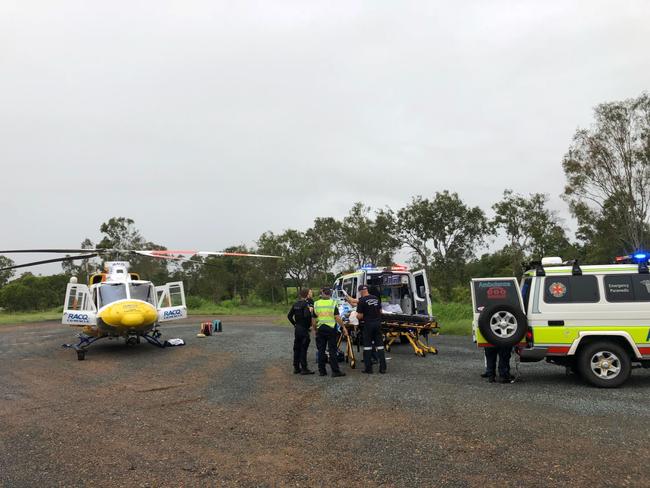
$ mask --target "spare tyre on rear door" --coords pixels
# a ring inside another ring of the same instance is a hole
[[[486,340],[491,344],[495,346],[504,347],[514,346],[524,338],[528,325],[527,320],[520,307],[510,305],[506,303],[495,303],[484,308],[480,313],[478,320],[478,326],[481,333]]]

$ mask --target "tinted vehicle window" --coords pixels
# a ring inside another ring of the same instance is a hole
[[[594,276],[558,276],[554,277],[546,277],[544,280],[544,301],[550,304],[573,303],[591,303],[598,302],[600,298],[599,294],[597,278]]]
[[[476,281],[473,283],[476,309],[475,312],[479,312],[485,307],[497,303],[505,303],[511,305],[521,307],[514,279],[513,280],[491,280],[489,281]]]
[[[118,300],[127,299],[126,286],[123,284],[104,284],[99,288],[100,300],[100,305],[103,306]]]
[[[357,294],[357,277],[353,278],[343,279],[342,287],[349,296],[354,297],[356,298]]]
[[[134,283],[130,283],[129,286],[130,298],[144,301],[152,303],[152,286],[148,283],[140,284]]]
[[[604,277],[604,284],[606,300],[609,302],[628,302],[639,301],[641,302],[650,301],[650,276],[641,274],[632,274],[628,275],[612,275]]]

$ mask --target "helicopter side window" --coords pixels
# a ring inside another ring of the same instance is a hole
[[[153,298],[152,287],[150,283],[130,283],[129,286],[130,299],[141,300],[150,303],[154,303]]]
[[[127,297],[125,284],[103,284],[99,289],[100,301],[100,305],[104,306],[118,300],[126,299]]]

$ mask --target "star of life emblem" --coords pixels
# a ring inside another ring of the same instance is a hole
[[[565,285],[559,282],[555,282],[550,285],[549,290],[552,296],[556,298],[561,298],[565,296],[566,295],[567,289]]]

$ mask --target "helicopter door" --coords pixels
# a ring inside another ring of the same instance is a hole
[[[426,271],[424,270],[414,271],[412,274],[415,284],[415,297],[416,313],[419,315],[432,315],[431,300],[429,286]]]
[[[158,303],[158,316],[159,322],[164,322],[174,320],[182,319],[187,317],[187,310],[184,292],[183,282],[172,282],[156,287],[156,291]]]
[[[66,296],[62,319],[63,324],[82,326],[87,325],[96,325],[96,307],[94,303],[88,286],[84,284],[72,283],[68,283],[66,291]]]

